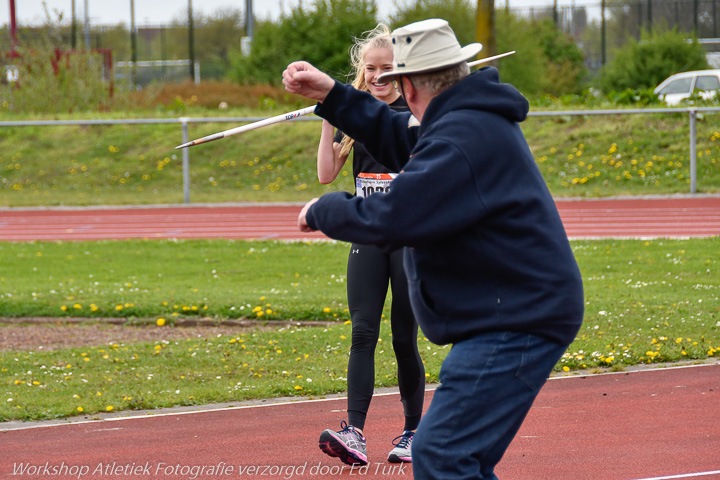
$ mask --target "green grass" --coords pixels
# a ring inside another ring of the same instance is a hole
[[[227,240],[157,241],[123,241],[0,243],[0,263],[4,266],[0,276],[0,316],[48,316],[143,317],[162,316],[169,320],[179,316],[204,316],[220,318],[258,317],[251,311],[261,307],[262,318],[316,319],[348,318],[345,297],[345,268],[348,250],[345,245],[334,242],[252,242]]]
[[[272,332],[259,332],[199,340],[148,343],[131,345],[115,344],[105,346],[49,352],[3,352],[0,356],[3,367],[0,376],[6,395],[0,406],[0,420],[60,418],[75,415],[101,412],[155,408],[284,396],[318,396],[346,390],[347,358],[350,342],[350,326],[341,323],[335,327],[281,328]],[[396,386],[396,372],[388,326],[384,325],[376,355],[376,386]],[[437,372],[447,347],[439,347],[420,340],[428,371]],[[428,381],[437,381],[435,372],[428,377]]]
[[[525,122],[524,130],[541,171],[551,191],[557,196],[599,197],[623,195],[690,193],[689,123],[686,114],[633,114],[556,118],[540,118],[532,117]],[[697,188],[700,193],[720,192],[720,130],[717,126],[717,114],[707,114],[697,122]]]
[[[0,206],[170,204],[183,202],[182,153],[173,148],[182,142],[180,125],[157,125],[120,126],[3,127],[0,133]],[[605,197],[610,195],[688,193],[690,189],[688,118],[686,114],[639,115],[545,118],[530,117],[522,127],[547,183],[555,196]],[[190,148],[191,202],[291,201],[300,202],[330,191],[353,189],[352,174],[347,164],[338,182],[323,186],[318,183],[315,166],[320,123],[316,121],[297,121],[268,127]],[[697,124],[698,192],[720,192],[720,131],[717,127],[718,114],[703,114]],[[189,138],[197,138],[236,126],[228,123],[190,124]],[[283,112],[279,110],[243,110],[223,113],[228,116],[270,116]],[[189,116],[200,116],[218,113],[199,110],[183,113]],[[147,117],[169,116],[169,112],[148,112]],[[79,114],[59,117],[63,119],[89,118]],[[20,120],[26,117],[4,117],[3,120]]]
[[[258,308],[265,310],[261,318],[338,319],[336,327],[289,327],[216,338],[123,345],[117,344],[53,351],[0,351],[0,383],[6,397],[0,399],[0,420],[54,418],[101,412],[197,404],[292,395],[318,396],[344,390],[351,329],[347,319],[344,273],[348,246],[336,243],[213,241],[147,241],[28,243],[1,243],[0,316],[119,316],[150,320],[206,316],[220,320],[244,315],[256,319]],[[689,240],[622,240],[576,241],[572,244],[585,281],[586,318],[578,337],[555,369],[623,368],[632,365],[683,360],[702,360],[720,355],[720,237]],[[376,383],[379,387],[397,384],[388,323],[385,319],[378,348]],[[439,367],[449,347],[433,346],[420,335],[419,343],[430,382],[436,381]]]

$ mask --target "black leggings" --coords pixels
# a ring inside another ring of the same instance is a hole
[[[348,367],[348,424],[364,430],[365,420],[374,390],[375,368],[374,355],[380,332],[381,318],[389,281],[392,289],[391,324],[392,342],[397,362],[399,388],[405,416],[405,430],[416,430],[422,414],[425,382],[424,367],[417,348],[418,329],[409,302],[407,281],[403,265],[403,249],[388,254],[374,246],[352,244],[348,260],[347,279],[348,302],[352,323],[352,342]]]

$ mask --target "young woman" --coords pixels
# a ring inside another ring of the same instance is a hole
[[[388,254],[375,246],[352,244],[347,265],[347,283],[348,301],[352,324],[352,342],[348,367],[348,422],[342,422],[340,431],[324,430],[319,439],[320,448],[328,455],[339,458],[347,464],[367,464],[366,439],[363,433],[366,417],[374,389],[374,355],[379,336],[383,308],[389,283],[392,289],[391,324],[393,346],[397,362],[399,388],[405,416],[403,434],[392,441],[394,446],[388,457],[388,462],[411,462],[411,443],[422,414],[425,382],[424,367],[417,348],[418,328],[410,307],[401,249]],[[356,195],[364,197],[390,189],[391,182],[403,165],[383,166],[373,159],[362,145],[339,132],[334,136],[334,128],[323,120],[317,163],[319,181],[324,184],[334,181],[353,149],[353,171],[356,187]],[[393,69],[393,53],[389,27],[379,25],[363,38],[356,41],[351,50],[351,58],[355,74],[354,87],[366,91],[396,110],[408,111],[407,105],[391,83],[378,82],[378,76]]]

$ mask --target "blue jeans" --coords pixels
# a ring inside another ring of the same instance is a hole
[[[538,336],[514,332],[490,332],[455,344],[442,365],[440,376],[441,385],[434,394],[430,407],[421,421],[412,445],[414,480],[468,479],[497,480],[494,469],[519,429],[534,400],[567,347]]]

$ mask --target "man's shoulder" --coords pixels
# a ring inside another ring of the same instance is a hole
[[[440,116],[435,118],[427,127],[424,134],[441,135],[447,135],[451,137],[456,137],[469,134],[467,132],[474,132],[477,134],[480,130],[489,131],[495,130],[501,124],[499,116],[491,112],[470,108],[456,108],[445,112]]]

